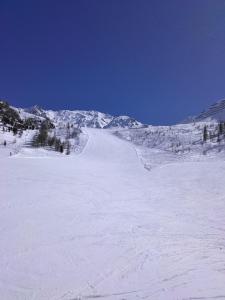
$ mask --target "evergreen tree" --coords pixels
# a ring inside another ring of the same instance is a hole
[[[60,151],[61,142],[60,139],[56,138],[55,141],[54,146],[55,144],[55,151]]]
[[[64,146],[65,145],[61,144],[59,149],[60,153],[63,153],[64,151]]]
[[[221,121],[218,125],[218,135],[219,135],[223,134],[224,130],[223,124]]]
[[[13,130],[13,134],[16,135],[18,131],[18,129],[16,125],[15,125],[12,130]]]
[[[45,122],[42,122],[41,127],[40,126],[39,132],[37,136],[35,136],[33,143],[34,146],[38,147],[42,146],[46,146],[47,144],[48,132],[48,128]]]
[[[203,131],[203,141],[206,142],[208,138],[207,126],[205,124]]]
[[[71,151],[71,145],[69,141],[69,139],[66,143],[66,155],[70,155]]]

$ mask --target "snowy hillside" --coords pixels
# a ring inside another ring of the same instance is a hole
[[[167,163],[172,163],[180,161],[198,161],[204,159],[206,154],[208,157],[220,156],[225,157],[225,129],[223,134],[219,135],[218,130],[218,123],[212,122],[197,122],[199,123],[182,124],[171,126],[148,126],[147,128],[115,130],[114,133],[118,137],[128,141],[133,144],[144,166],[149,170],[156,166]],[[204,128],[206,128],[208,137],[207,141],[203,141],[203,136]]]
[[[116,117],[93,111],[45,111],[38,107],[26,110],[13,108],[0,101],[0,170],[1,174],[0,187],[0,290],[1,300],[82,300],[89,299],[130,300],[142,299],[159,300],[221,299],[225,297],[224,275],[225,249],[224,245],[225,235],[224,181],[225,173],[225,122],[219,123],[214,120],[167,126],[145,126],[130,117]]]
[[[222,115],[225,100],[212,106],[212,108],[197,118],[200,121],[170,126],[152,126],[144,125],[131,117],[125,116],[114,117],[110,115],[95,111],[75,111],[63,110],[59,111],[45,110],[37,106],[32,107],[28,109],[21,109],[10,107],[11,111],[15,110],[20,127],[15,129],[11,119],[11,130],[21,131],[17,134],[14,133],[14,148],[9,152],[16,153],[21,146],[23,139],[19,140],[24,128],[36,130],[32,136],[37,136],[37,130],[39,130],[43,122],[48,122],[50,125],[49,136],[48,140],[53,138],[54,136],[59,139],[64,148],[69,142],[72,152],[80,153],[84,147],[88,137],[80,132],[80,138],[75,131],[79,128],[97,128],[107,130],[111,130],[115,135],[132,143],[146,168],[151,169],[157,161],[161,164],[167,162],[173,162],[181,159],[192,159],[194,157],[212,153],[223,153],[225,149],[225,122],[218,125],[218,121],[211,118],[214,111],[214,116]],[[4,143],[7,139],[0,124],[0,143]],[[51,145],[55,142],[50,141],[46,141],[45,146]],[[207,137],[203,142],[204,131],[206,131]],[[152,162],[152,151],[154,151],[154,162]],[[206,120],[200,122],[201,117]]]
[[[207,109],[205,110],[197,116],[193,117],[189,117],[185,122],[189,123],[189,122],[214,121],[225,121],[225,99],[223,99],[213,104]]]
[[[80,155],[61,156],[52,151],[43,156],[31,148],[7,159],[4,153],[5,147],[0,145],[1,178],[0,185],[0,295],[3,300],[57,300],[93,299],[126,300],[146,299],[157,300],[215,299],[224,298],[225,224],[224,188],[225,166],[224,160],[217,156],[203,161],[187,162],[180,160],[148,171],[144,169],[132,143],[119,138],[113,134],[113,130],[85,129],[88,140],[85,147]],[[200,136],[197,131],[193,133],[197,141]],[[187,136],[191,133],[191,128],[187,129]],[[152,151],[152,160],[157,157]],[[140,129],[129,130],[138,133]]]
[[[23,112],[30,114],[28,115],[34,115],[38,117],[45,118],[47,117],[46,112],[40,107],[36,105],[35,106],[28,108],[24,109],[20,109],[21,114]],[[23,116],[26,117],[26,115]]]

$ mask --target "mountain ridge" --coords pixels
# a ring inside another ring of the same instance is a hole
[[[22,116],[23,112],[28,113],[40,118],[47,118],[57,124],[73,123],[75,125],[79,127],[98,128],[108,128],[106,129],[115,128],[141,128],[147,126],[133,118],[128,116],[113,116],[109,114],[93,110],[43,110],[40,106],[36,105],[29,108],[19,109]]]
[[[225,99],[221,99],[212,104],[207,108],[201,112],[201,113],[196,116],[191,116],[186,118],[183,122],[183,123],[200,122],[210,122],[212,121],[221,122],[225,121]]]
[[[77,122],[79,126],[94,128],[127,128],[141,128],[149,126],[151,124],[145,124],[139,121],[132,117],[124,115],[117,116],[113,116],[110,114],[97,111],[93,110],[45,110],[37,105],[31,106],[33,107],[23,109],[25,112],[33,114],[39,117],[43,117],[56,120],[65,122],[67,116],[68,120]],[[225,97],[224,99],[219,100],[212,104],[207,108],[197,115],[188,117],[183,121],[179,122],[178,124],[186,123],[199,122],[221,122],[225,121]]]
[[[69,109],[56,110],[44,109],[38,105],[36,105],[26,108],[18,108],[13,106],[9,106],[13,109],[19,114],[22,120],[25,120],[29,118],[33,118],[40,121],[47,119],[51,120],[56,126],[60,124],[63,125],[70,123],[79,128],[83,127],[92,128],[110,129],[117,128],[132,129],[145,128],[152,125],[146,125],[132,117],[124,115],[114,116],[110,114],[101,112],[94,110],[67,110]],[[178,124],[192,123],[199,122],[225,122],[225,99],[221,99],[210,106],[197,115],[188,117],[183,121],[179,122]]]

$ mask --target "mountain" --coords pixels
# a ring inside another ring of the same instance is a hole
[[[23,114],[23,112],[30,114],[39,118],[47,118],[51,120],[55,125],[61,125],[69,123],[74,125],[78,127],[99,128],[139,128],[145,126],[140,122],[133,118],[126,116],[122,116],[114,117],[108,114],[96,111],[74,110],[61,110],[57,111],[49,110],[45,110],[37,106],[32,106],[34,107],[24,109],[20,109],[21,117]]]
[[[26,108],[23,110],[27,113],[40,117],[45,118],[47,117],[46,113],[42,108],[37,105],[33,106],[29,108]]]
[[[57,111],[49,110],[45,110],[40,107],[36,105],[29,108],[23,109],[19,109],[19,111],[21,118],[25,118],[33,116],[40,118],[47,118],[51,120],[55,125],[60,124],[65,124],[70,123],[78,127],[96,128],[100,128],[111,129],[115,128],[134,129],[148,127],[145,125],[133,118],[128,116],[112,116],[112,115],[96,111],[76,110],[61,110]],[[185,119],[182,123],[202,122],[217,121],[225,121],[225,99],[223,99],[213,104],[207,109],[202,112],[198,115],[193,117],[189,117]]]
[[[74,110],[76,111],[65,110],[55,111],[49,110],[47,111],[46,112],[46,116],[55,123],[58,124],[65,124],[70,123],[75,125],[78,127],[101,128],[103,128],[114,118],[110,115],[95,111],[88,111]]]
[[[120,116],[118,117],[114,117],[109,124],[104,127],[107,128],[138,128],[142,128],[146,125],[144,125],[133,118],[126,116]]]
[[[198,121],[204,121],[213,119],[219,121],[225,121],[225,99],[222,100],[217,102],[211,105],[207,110],[203,111],[200,115],[195,118],[197,122]]]
[[[216,121],[220,122],[221,121],[225,121],[225,99],[223,99],[213,104],[207,109],[202,112],[197,116],[187,118],[183,123],[197,122],[208,121]]]
[[[114,117],[110,115],[96,111],[74,110],[75,111],[65,110],[56,111],[50,110],[45,110],[38,106],[25,109],[17,108],[7,105],[1,102],[2,110],[0,106],[0,131],[12,131],[14,135],[10,134],[0,136],[0,142],[6,140],[11,143],[15,140],[15,136],[17,131],[21,136],[26,129],[37,130],[30,134],[29,138],[23,135],[21,140],[18,136],[17,140],[21,144],[30,145],[29,141],[34,140],[34,134],[38,138],[37,129],[40,133],[43,124],[49,128],[49,138],[45,140],[45,145],[52,146],[54,136],[59,139],[62,143],[69,140],[71,151],[80,153],[85,146],[88,138],[86,134],[88,128],[103,129],[107,129],[121,139],[128,141],[136,147],[141,147],[140,156],[143,163],[147,169],[151,168],[156,163],[152,161],[151,151],[157,151],[157,164],[166,161],[174,161],[185,156],[213,153],[225,153],[225,122],[219,123],[211,120],[222,120],[225,106],[225,99],[213,105],[198,116],[190,119],[184,123],[170,126],[155,126],[145,125],[128,116],[122,116]],[[17,141],[13,147],[13,153],[18,150]],[[154,154],[155,161],[156,155]],[[86,130],[81,129],[86,128]]]

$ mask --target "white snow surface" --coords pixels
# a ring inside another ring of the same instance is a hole
[[[217,133],[218,123],[212,121],[210,122],[201,122],[186,124],[182,124],[170,126],[149,126],[145,128],[129,129],[121,129],[113,131],[116,136],[128,141],[134,145],[138,155],[145,168],[149,170],[160,165],[182,161],[199,161],[220,158],[225,161],[225,140],[223,135],[219,143],[217,135],[203,143],[203,129],[206,124],[208,133],[209,134]]]
[[[0,233],[0,298],[4,300],[56,300],[103,299],[127,300],[139,299],[162,300],[199,299],[225,299],[225,160],[220,156],[200,161],[185,161],[181,159],[160,164],[149,172],[144,168],[134,144],[118,138],[110,130],[96,129],[84,129],[88,139],[83,152],[78,155],[64,156],[48,151],[48,155],[39,155],[40,151],[32,149],[22,149],[18,155],[8,157],[8,149],[0,144]],[[151,160],[158,159],[157,149],[152,149]]]

